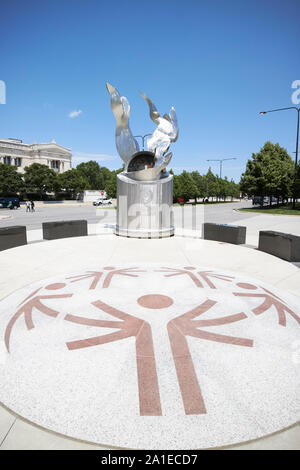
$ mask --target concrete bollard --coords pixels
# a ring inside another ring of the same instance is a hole
[[[9,227],[0,227],[0,251],[28,244],[27,243],[27,235],[25,226],[13,226]]]
[[[295,235],[280,232],[272,231],[259,231],[259,244],[258,249],[267,253],[271,254],[280,258],[291,262],[295,262],[300,261],[300,237]]]
[[[246,244],[246,226],[240,226],[224,224],[204,223],[203,226],[203,238],[207,240],[211,240],[229,243],[234,244]]]
[[[84,236],[88,236],[87,221],[85,220],[69,220],[71,221],[66,221],[46,222],[42,224],[43,232],[43,239],[50,240],[64,238]]]

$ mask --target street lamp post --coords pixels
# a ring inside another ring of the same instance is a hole
[[[144,145],[145,137],[152,135],[152,134],[149,133],[144,135],[139,135],[133,136],[134,138],[138,137],[142,139],[143,152],[144,150]]]
[[[228,160],[235,160],[238,158],[234,157],[232,158],[216,159],[209,159],[206,161],[216,161],[220,162],[220,180],[222,177],[222,169],[223,161]]]
[[[298,156],[299,136],[299,120],[300,108],[294,107],[285,107],[287,108],[283,108],[265,111],[260,112],[259,114],[263,115],[268,113],[273,112],[288,110],[293,109],[297,111],[297,131],[296,142],[295,163],[294,181],[293,196],[293,202],[292,206],[294,210],[296,207],[296,180],[297,174],[298,160]]]

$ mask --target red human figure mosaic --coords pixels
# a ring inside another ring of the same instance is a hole
[[[159,272],[169,272],[169,274],[166,274],[165,277],[171,277],[183,275],[187,275],[194,283],[197,287],[202,288],[203,288],[203,285],[194,273],[190,272],[190,270],[194,270],[196,268],[192,267],[186,267],[182,269],[176,268],[163,267],[159,270],[156,271]]]
[[[52,299],[65,298],[70,297],[74,294],[39,295],[35,295],[43,288],[41,287],[33,292],[18,305],[22,305],[19,310],[15,313],[9,322],[6,328],[4,337],[7,350],[9,353],[10,338],[13,326],[16,322],[20,316],[24,315],[25,323],[28,330],[33,329],[34,327],[32,316],[33,309],[36,309],[40,312],[46,315],[53,317],[57,317],[59,312],[45,305],[40,300]],[[54,283],[56,284],[51,284],[45,287],[45,289],[50,290],[58,290],[63,288],[67,285],[64,283]]]
[[[215,289],[216,289],[216,287],[209,278],[213,278],[221,280],[228,282],[231,282],[234,278],[234,277],[226,275],[215,273],[212,271],[199,271],[197,274],[207,283],[210,288]]]
[[[247,318],[246,314],[242,312],[237,314],[206,320],[194,320],[198,317],[206,312],[214,306],[217,302],[208,299],[200,305],[184,314],[173,319],[168,323],[167,328],[177,375],[185,411],[186,415],[193,414],[205,414],[206,410],[204,401],[193,363],[186,337],[189,336],[207,340],[241,346],[253,347],[253,340],[245,338],[240,338],[209,332],[198,328],[203,327],[223,325],[239,321]]]
[[[206,282],[210,288],[215,289],[216,287],[209,278],[214,278],[229,282],[231,282],[234,278],[234,277],[226,275],[219,274],[212,271],[201,271],[194,273],[190,271],[194,271],[197,268],[188,266],[183,268],[184,269],[164,267],[156,272],[168,272],[171,274],[166,274],[165,277],[170,277],[183,275],[187,275],[194,283],[197,287],[202,288],[204,287],[203,283],[198,279],[197,274],[202,278],[202,281]]]
[[[107,267],[103,269],[110,271],[106,276],[104,281],[103,284],[103,288],[108,288],[113,277],[113,276],[118,275],[123,276],[134,277],[138,277],[137,273],[136,275],[131,273],[136,273],[145,272],[145,270],[140,270],[136,268],[138,267],[125,268],[117,269],[113,267]]]
[[[66,344],[69,350],[79,349],[99,345],[124,339],[129,337],[136,336],[136,351],[140,405],[140,415],[162,415],[161,408],[155,360],[151,327],[147,322],[129,314],[121,311],[99,300],[91,303],[101,310],[117,318],[122,321],[113,321],[93,319],[69,314],[64,319],[68,321],[84,325],[108,328],[117,328],[117,332],[69,342]],[[202,414],[206,413],[204,402],[188,346],[186,336],[191,336],[207,340],[235,345],[253,347],[253,340],[209,332],[199,328],[222,325],[233,323],[247,318],[246,314],[242,312],[237,314],[206,320],[194,320],[214,306],[217,302],[208,300],[190,311],[173,319],[168,323],[167,328],[179,384],[186,414]],[[156,294],[143,296],[136,300],[143,307],[153,309],[167,308],[173,304],[173,299],[163,295]]]
[[[117,329],[112,333],[104,334],[65,343],[70,351],[109,343],[132,337],[135,339],[140,415],[145,416],[161,416],[162,412],[151,327],[148,322],[128,313],[119,310],[97,299],[92,305],[103,312],[115,318],[114,320],[103,320],[90,318],[69,314],[65,316],[64,320],[73,323],[95,327]],[[247,315],[243,312],[204,320],[198,318],[218,304],[213,300],[208,299],[191,310],[175,317],[167,323],[167,329],[176,372],[183,403],[186,414],[206,414],[206,407],[194,366],[187,340],[188,336],[204,340],[245,347],[253,347],[253,339],[230,336],[206,330],[205,328],[231,324],[246,319]],[[261,303],[251,310],[255,315],[259,315],[267,311],[271,308],[276,309],[280,326],[286,326],[286,316],[289,315],[300,324],[300,318],[277,296],[265,288],[244,282],[237,282],[236,286],[242,290],[232,294],[237,297],[245,297],[262,299]],[[28,330],[34,328],[32,316],[34,309],[51,317],[57,317],[59,312],[49,307],[43,303],[43,299],[56,299],[70,297],[74,294],[40,295],[41,287],[33,292],[20,303],[16,312],[10,320],[5,331],[5,342],[8,352],[12,330],[17,320],[23,315]],[[97,286],[108,288],[111,284],[114,276],[140,277],[138,273],[146,272],[136,267],[118,269],[114,267],[107,266],[100,271],[87,271],[80,275],[68,277],[72,283],[91,279],[88,290],[94,290]],[[183,276],[188,276],[195,286],[202,288],[206,286],[212,289],[217,289],[212,279],[228,282],[232,282],[234,277],[207,270],[198,271],[199,268],[187,266],[181,269],[164,267],[156,271],[166,273],[164,277]],[[147,294],[136,299],[139,306],[148,309],[156,310],[169,308],[174,304],[174,300],[166,295],[156,294]],[[62,283],[48,284],[45,289],[51,291],[56,291],[63,288],[68,284]]]
[[[131,337],[135,337],[138,383],[140,411],[140,416],[158,416],[162,415],[160,398],[153,343],[151,326],[145,321],[121,311],[99,300],[92,303],[95,307],[116,318],[121,321],[111,321],[94,319],[72,315],[66,315],[65,320],[84,325],[108,328],[115,328],[120,330],[112,333],[80,340],[68,342],[67,346],[69,350],[74,350],[103,344],[120,340]]]
[[[114,267],[104,267],[102,271],[88,271],[84,274],[69,277],[66,279],[74,279],[70,282],[76,282],[84,280],[90,278],[94,279],[93,280],[89,288],[91,290],[96,288],[103,274],[105,277],[102,286],[104,288],[109,288],[112,278],[116,275],[134,277],[138,277],[138,275],[132,273],[146,272],[143,270],[138,270],[137,267],[128,268],[124,268],[118,269]],[[109,271],[106,275],[105,271]]]
[[[296,320],[299,325],[300,323],[300,319],[282,300],[273,293],[266,289],[261,287],[264,292],[260,293],[238,292],[234,292],[233,295],[240,297],[262,298],[263,302],[258,306],[252,310],[255,315],[259,315],[267,311],[272,307],[276,309],[278,317],[279,323],[282,326],[286,327],[286,314],[288,314]],[[246,283],[237,283],[236,285],[241,288],[255,291],[259,288],[252,284]]]
[[[92,290],[96,288],[103,274],[103,272],[93,271],[87,271],[85,274],[68,277],[65,279],[74,279],[70,281],[72,283],[91,278],[93,279],[89,289]]]

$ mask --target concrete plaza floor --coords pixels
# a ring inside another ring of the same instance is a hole
[[[183,279],[178,271],[178,277],[171,277],[179,265],[185,274],[192,273],[193,267],[206,267],[202,278],[194,278],[194,282],[204,289],[198,289],[195,295],[199,297],[199,291],[209,293],[214,302],[228,295],[227,289],[236,272],[235,288],[240,296],[243,289],[266,289],[274,295],[271,299],[284,299],[284,304],[289,305],[290,311],[297,312],[299,295],[300,272],[297,266],[251,248],[236,246],[193,238],[177,236],[171,239],[153,240],[135,240],[119,238],[110,234],[108,230],[97,236],[95,228],[93,236],[41,242],[1,252],[0,257],[1,272],[6,274],[1,279],[0,292],[2,316],[7,315],[11,318],[20,301],[29,293],[41,287],[45,280],[49,289],[53,291],[65,286],[67,281],[61,282],[68,273],[72,273],[72,286],[76,287],[76,298],[84,298],[78,286],[86,285],[89,280],[85,272],[98,266],[106,266],[107,273],[115,266],[138,266],[145,271],[156,271],[158,267],[168,267],[170,271],[161,278],[161,284],[156,284],[156,277],[145,278],[146,294],[139,297],[139,314],[145,307],[163,312],[173,308],[170,304],[170,299],[177,297],[179,284],[170,290],[165,283],[173,279]],[[267,320],[264,315],[255,316],[255,326],[253,317],[244,332],[238,328],[243,322],[237,323],[236,329],[226,330],[223,317],[208,317],[202,322],[202,326],[216,325],[211,331],[211,341],[224,340],[230,349],[213,349],[224,345],[207,341],[207,351],[223,360],[227,357],[238,365],[240,357],[246,367],[250,348],[243,348],[242,356],[236,356],[235,349],[229,344],[239,344],[243,346],[243,341],[233,343],[237,339],[227,335],[229,331],[238,336],[248,337],[251,332],[255,334],[265,328],[269,333],[268,339],[263,336],[257,339],[257,349],[250,349],[265,359],[269,346],[273,354],[279,354],[275,363],[270,356],[265,360],[266,368],[262,372],[274,371],[273,366],[278,369],[277,385],[270,389],[271,384],[264,383],[253,366],[245,370],[243,375],[232,376],[233,382],[247,381],[247,372],[250,380],[258,379],[257,390],[268,390],[269,404],[263,400],[264,405],[269,409],[262,409],[266,422],[264,426],[257,425],[258,418],[252,419],[257,411],[250,393],[245,403],[241,401],[242,405],[240,419],[234,402],[227,401],[228,412],[235,410],[232,419],[236,427],[233,431],[228,418],[228,433],[231,433],[231,441],[227,439],[226,429],[219,427],[222,414],[215,423],[217,447],[228,449],[300,449],[299,407],[297,408],[296,384],[299,379],[299,341],[295,340],[299,326],[295,319],[287,315],[286,326],[278,324],[274,308]],[[132,436],[131,445],[125,446],[123,437],[118,434],[118,419],[114,422],[115,434],[109,440],[109,433],[102,432],[103,440],[84,439],[84,433],[74,434],[73,429],[51,422],[51,408],[45,414],[49,416],[29,420],[39,408],[38,402],[32,409],[32,403],[28,403],[28,390],[24,389],[26,380],[18,382],[17,377],[23,354],[31,353],[31,349],[17,350],[18,344],[23,345],[23,339],[26,348],[34,347],[35,355],[45,338],[40,339],[36,336],[31,336],[31,342],[24,322],[21,320],[15,323],[16,330],[11,331],[12,356],[8,358],[4,343],[2,344],[0,369],[11,361],[11,367],[5,387],[6,393],[1,395],[1,400],[4,405],[0,409],[0,449],[102,449],[123,447],[142,448],[147,442],[147,448],[151,448],[151,433],[143,433],[146,428],[141,427],[138,436]],[[193,435],[201,435],[198,417],[180,414],[181,399],[178,394],[174,412],[180,417],[174,434],[181,433],[181,447],[177,437],[176,448],[189,448],[189,439],[191,443],[190,448],[211,448],[215,445],[201,445],[201,439],[195,440]],[[215,387],[215,395],[210,395],[209,382],[203,384],[204,401],[208,408],[213,405],[214,400],[220,400],[219,387]],[[169,405],[164,400],[168,379],[157,367],[163,405],[167,410]],[[46,323],[39,323],[37,314],[34,318],[37,328],[31,331],[34,335],[50,327],[52,319],[45,318]],[[193,304],[193,291],[188,290],[190,286],[186,280],[186,289],[182,288],[182,292],[179,297],[185,302]],[[240,315],[237,303],[237,310],[228,311],[227,323]],[[28,363],[28,384],[30,372],[34,373],[38,358]],[[117,286],[126,297],[127,277]],[[77,301],[68,306],[65,313],[73,315],[76,310]],[[213,412],[207,414],[207,418],[212,420],[207,425],[209,430],[214,428]],[[113,290],[111,300],[106,289],[105,302],[109,303],[118,296]],[[197,355],[197,343],[189,342],[193,357]],[[161,285],[162,295],[154,296],[151,289],[157,289]],[[161,438],[162,449],[169,438],[162,433]],[[248,441],[247,437],[255,434],[265,437]],[[83,351],[88,355],[94,349],[89,347]],[[120,426],[126,426],[126,421],[120,417]],[[93,290],[91,286],[86,295],[93,296]],[[80,435],[80,441],[64,435],[75,436]],[[207,272],[215,272],[212,278],[207,278]],[[152,414],[151,419],[160,420],[161,417]],[[191,425],[194,431],[189,437],[188,429]],[[132,394],[139,403],[134,386]],[[136,284],[138,296],[142,285]],[[41,400],[47,405],[47,398],[40,396]],[[196,372],[200,377],[203,371],[196,368]],[[281,408],[277,409],[275,404],[278,399]],[[154,342],[157,355],[160,347]],[[255,330],[257,323],[259,319],[260,330]],[[49,333],[55,339],[55,335],[50,328]],[[62,413],[61,420],[64,425],[65,417]],[[189,296],[184,300],[185,290]],[[41,368],[41,377],[46,373]],[[283,419],[276,420],[282,413]],[[77,330],[74,339],[78,341]],[[179,363],[178,369],[179,377],[181,368]],[[155,332],[155,322],[151,325]],[[241,395],[245,387],[241,385]],[[249,303],[249,309],[255,306]],[[257,403],[257,409],[263,404]],[[225,395],[230,400],[230,393]],[[154,448],[159,448],[157,441]],[[92,325],[83,328],[94,328]],[[127,301],[126,298],[117,302]],[[224,437],[222,446],[222,431]],[[59,368],[59,359],[56,366]],[[86,436],[90,435],[87,429]],[[258,296],[264,297],[260,292]],[[137,423],[140,418],[136,416]]]

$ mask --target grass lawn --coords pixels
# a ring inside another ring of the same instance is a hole
[[[294,211],[292,208],[292,204],[290,203],[283,206],[281,206],[277,207],[276,205],[270,206],[260,207],[256,206],[251,208],[239,209],[239,211],[248,212],[254,212],[267,214],[292,215],[300,215],[300,203],[296,203],[296,208]]]

